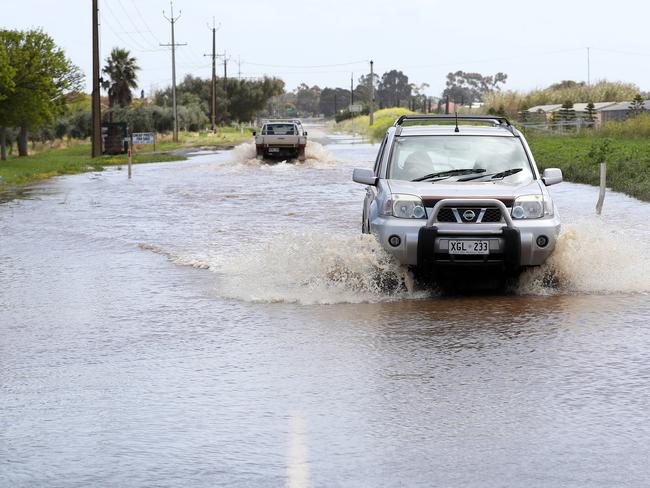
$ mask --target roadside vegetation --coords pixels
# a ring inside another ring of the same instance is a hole
[[[540,135],[527,137],[540,171],[549,167],[557,167],[562,169],[565,180],[572,182],[599,185],[599,165],[601,161],[607,163],[607,185],[610,189],[650,202],[650,145],[644,138],[609,138],[596,135],[568,136],[547,136]]]
[[[92,159],[90,155],[90,142],[76,142],[70,145],[54,149],[48,148],[27,157],[10,156],[0,164],[0,188],[4,186],[14,186],[26,184],[55,176],[80,173],[88,171],[101,171],[107,166],[117,166],[127,164],[127,155],[108,156]],[[133,157],[133,164],[156,162],[177,161],[187,159],[183,155],[168,153],[135,153]]]
[[[88,140],[69,139],[33,144],[27,157],[20,157],[16,154],[9,155],[6,161],[0,162],[0,187],[22,185],[51,177],[90,171],[101,171],[107,166],[127,165],[128,159],[127,154],[107,155],[94,159],[90,158],[90,144]],[[220,148],[230,148],[252,138],[252,129],[247,128],[227,127],[221,129],[214,134],[207,132],[188,132],[184,131],[179,133],[179,142],[173,142],[171,134],[160,135],[156,143],[155,153],[152,145],[134,146],[132,154],[132,164],[178,161],[187,160],[186,153],[192,149],[205,148],[215,149]]]
[[[414,112],[405,108],[397,108],[380,109],[374,113],[374,122],[373,127],[369,125],[369,115],[362,115],[337,123],[333,130],[361,135],[374,142],[379,141],[382,139],[386,131],[395,121],[399,116],[407,114],[414,114]]]

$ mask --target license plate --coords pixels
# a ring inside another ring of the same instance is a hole
[[[280,152],[280,148],[274,147],[269,147],[268,150],[268,152]]]
[[[489,254],[489,241],[485,240],[449,240],[449,254],[479,255],[485,255]]]

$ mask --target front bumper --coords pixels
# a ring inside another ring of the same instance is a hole
[[[537,266],[543,264],[552,253],[561,229],[561,224],[557,216],[526,220],[512,220],[509,216],[510,209],[504,207],[501,213],[507,213],[507,219],[501,222],[489,223],[456,223],[438,222],[432,218],[436,209],[427,208],[428,220],[404,219],[387,216],[378,216],[371,221],[371,229],[385,249],[393,255],[402,264],[422,267],[471,266],[486,267],[493,266],[512,271],[528,266]],[[449,240],[488,240],[490,253],[486,255],[457,255],[449,253]],[[544,246],[539,246],[536,239],[541,236],[546,236],[549,242]],[[393,236],[399,237],[400,244],[394,247],[388,240]],[[456,200],[443,201],[438,204],[444,206]],[[504,205],[499,202],[490,201],[489,205]],[[462,202],[467,205],[467,201]]]

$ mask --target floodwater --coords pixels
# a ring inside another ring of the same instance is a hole
[[[20,199],[0,203],[0,487],[146,486],[240,487],[487,487],[637,487],[650,485],[650,255],[650,205],[613,192],[607,195],[602,218],[594,215],[597,188],[564,183],[551,189],[567,224],[556,253],[546,267],[524,276],[518,287],[506,296],[439,296],[435,291],[413,288],[408,272],[391,261],[370,237],[360,237],[360,214],[364,188],[351,182],[352,167],[371,167],[377,147],[344,137],[330,137],[328,145],[311,145],[306,164],[261,165],[252,159],[250,145],[219,153],[200,152],[187,162],[135,166],[133,181],[121,169],[58,178],[36,185]]]

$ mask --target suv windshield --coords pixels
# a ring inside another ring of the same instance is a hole
[[[494,181],[492,177],[507,178],[509,182],[519,182],[532,179],[530,164],[522,144],[518,138],[498,136],[455,136],[405,136],[396,138],[390,162],[388,178],[409,181],[431,178],[431,180],[440,179],[455,181]]]
[[[268,124],[264,126],[262,134],[265,135],[296,135],[297,133],[294,124]]]

